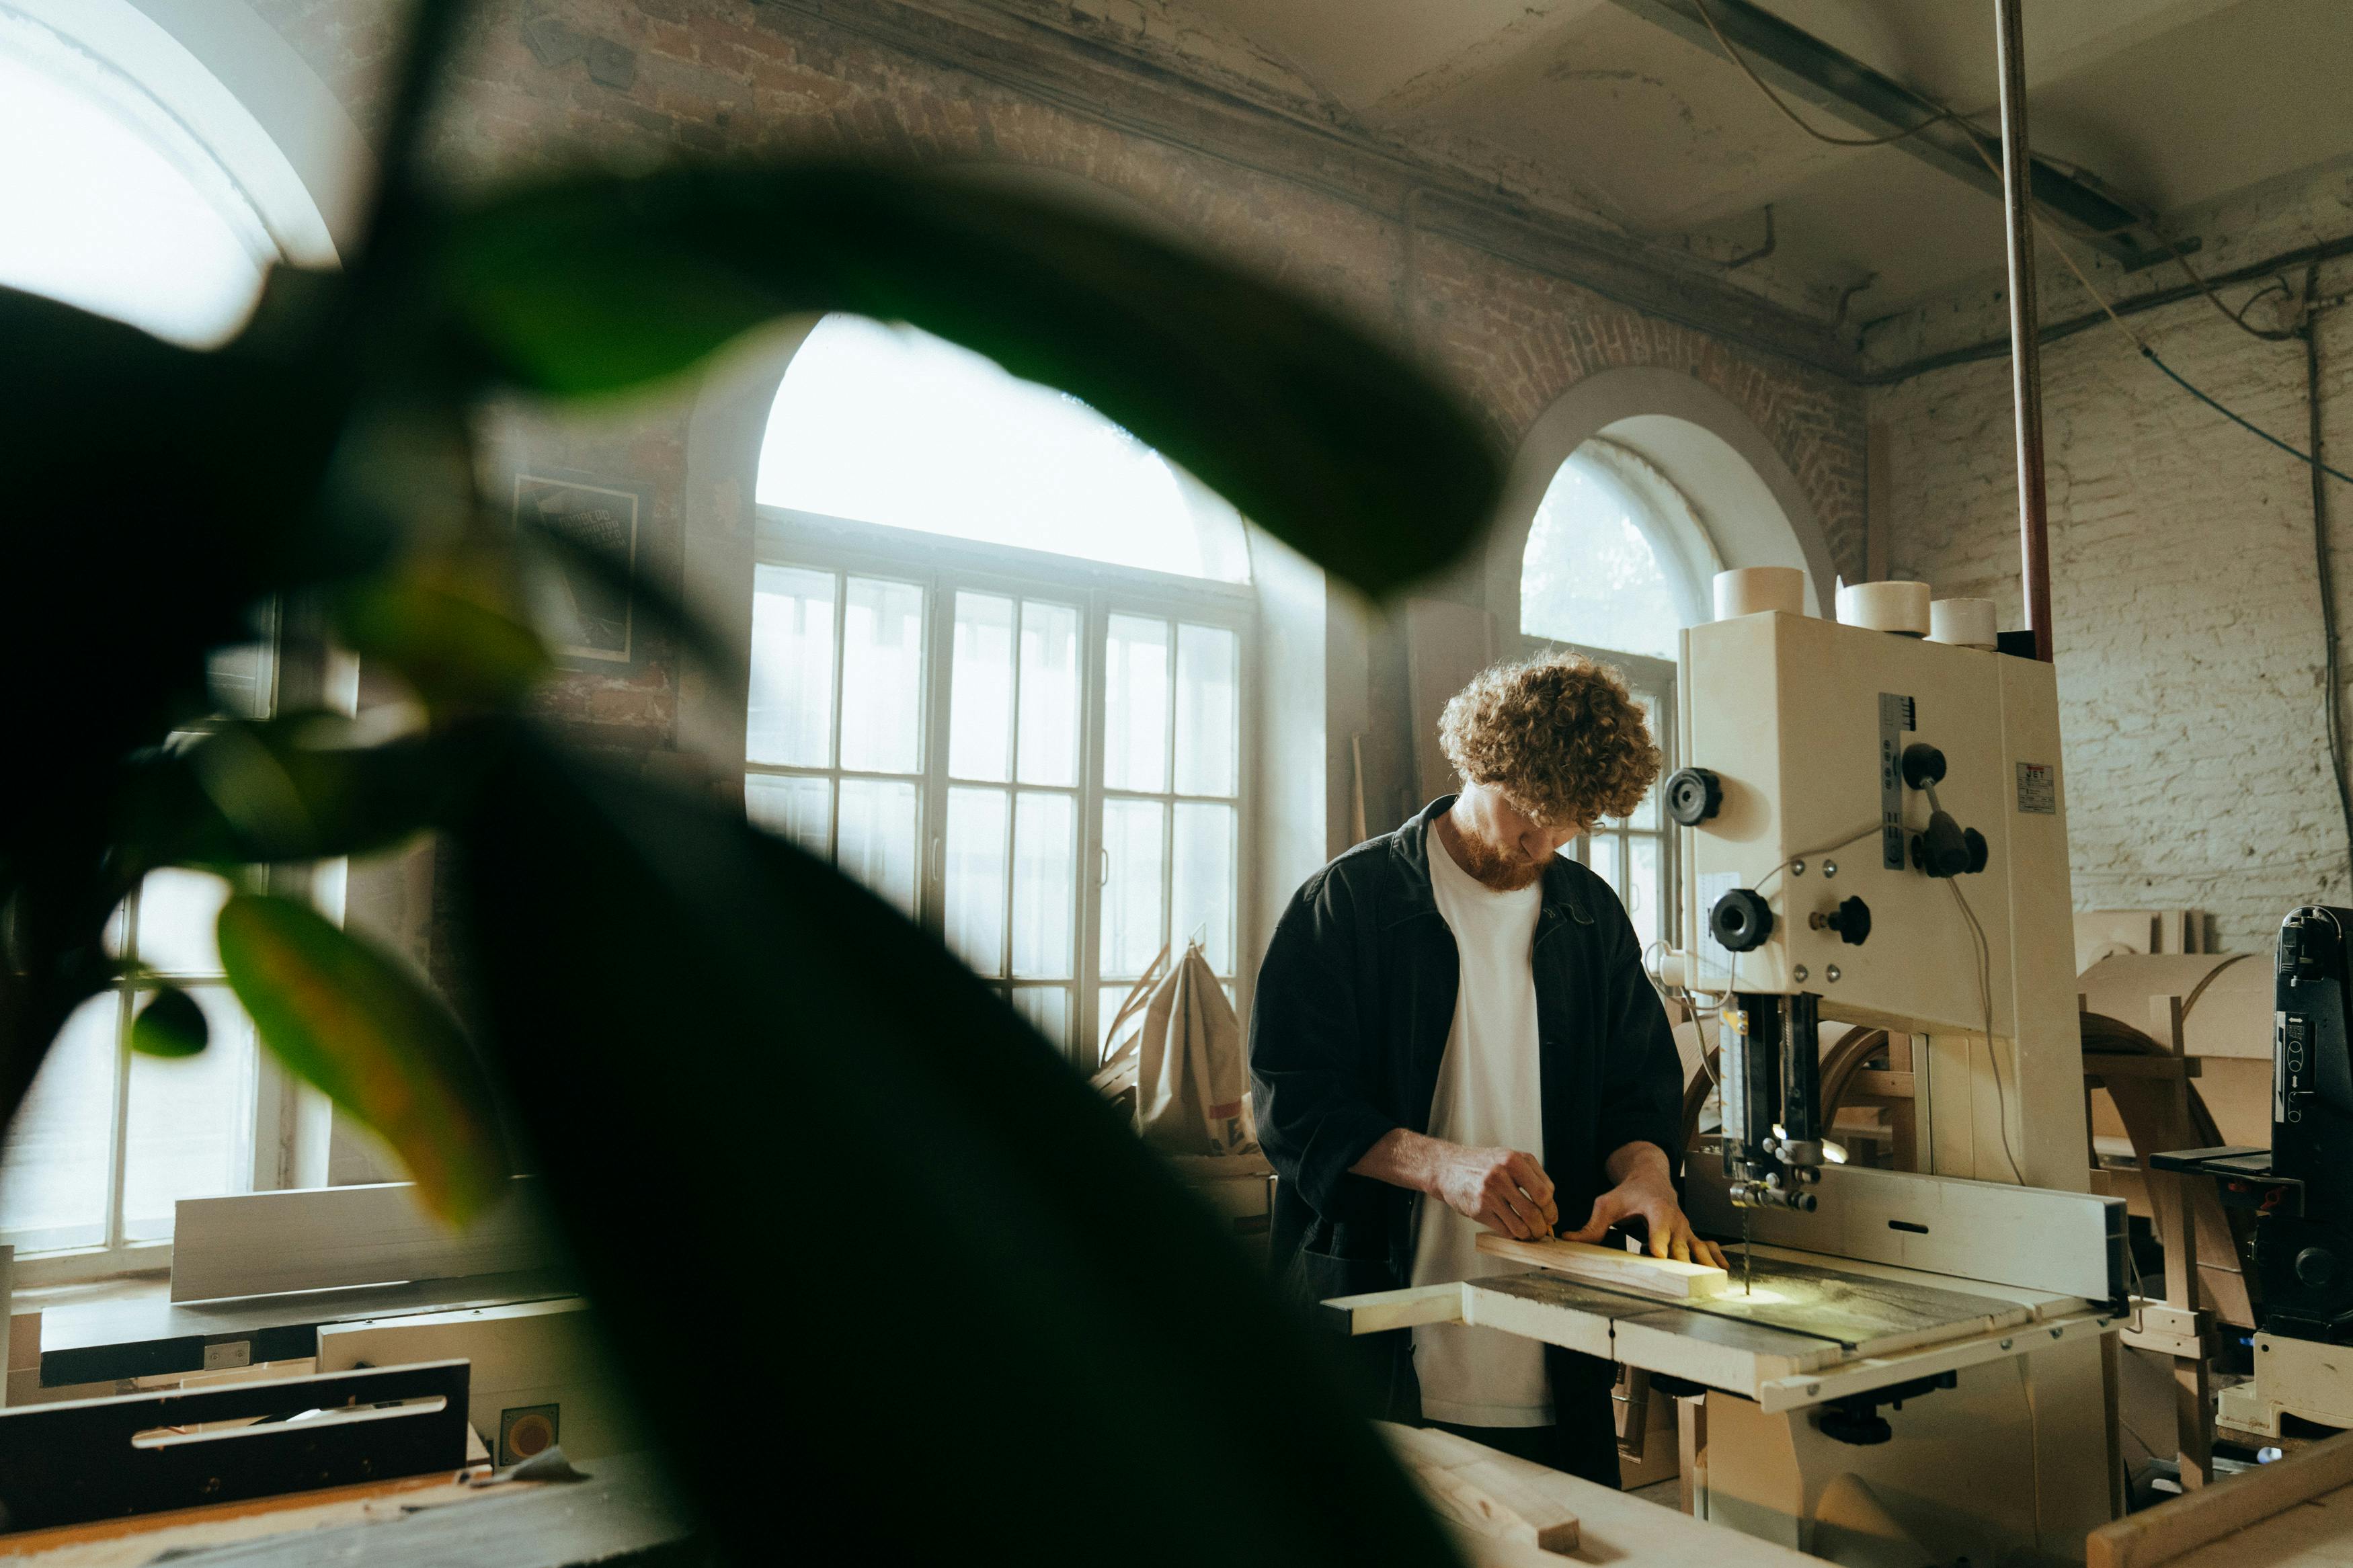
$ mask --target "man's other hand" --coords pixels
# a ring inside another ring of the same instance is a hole
[[[1559,1222],[1553,1184],[1533,1155],[1506,1148],[1451,1146],[1451,1152],[1443,1159],[1432,1192],[1456,1212],[1502,1234],[1528,1241],[1551,1237]]]
[[[1599,1244],[1610,1226],[1636,1215],[1647,1222],[1649,1253],[1653,1257],[1727,1268],[1726,1258],[1718,1245],[1697,1237],[1681,1207],[1664,1154],[1654,1146],[1641,1142],[1620,1149],[1609,1162],[1609,1173],[1619,1184],[1598,1198],[1585,1226],[1562,1238],[1569,1241]]]

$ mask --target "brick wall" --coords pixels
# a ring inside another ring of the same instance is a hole
[[[449,179],[468,185],[593,159],[628,166],[687,153],[776,153],[797,151],[1012,163],[1083,177],[1135,200],[1203,242],[1395,331],[1410,314],[1424,349],[1510,442],[1578,378],[1617,364],[1668,365],[1705,381],[1751,414],[1805,486],[1843,571],[1857,574],[1862,556],[1862,395],[1837,378],[1620,307],[1561,278],[1451,239],[1403,231],[1407,185],[1385,191],[1360,169],[1310,184],[1210,154],[1166,133],[1134,129],[1118,103],[1064,108],[779,8],[739,0],[512,0],[482,7],[472,21],[435,140],[435,164]],[[661,570],[676,569],[684,455],[684,401],[672,397],[600,419],[509,416],[495,421],[490,488],[503,494],[518,467],[554,465],[651,486],[655,500],[644,552]],[[254,0],[366,128],[380,121],[384,69],[395,48],[381,0]],[[549,710],[605,749],[655,750],[671,744],[676,719],[674,661],[658,637],[633,669],[570,672],[546,696]]]
[[[2078,907],[2188,906],[2210,912],[2213,942],[2225,952],[2267,948],[2281,915],[2299,901],[2347,900],[2346,839],[2324,742],[2323,646],[2307,469],[2181,393],[2111,328],[2051,344],[2043,353],[2055,642],[2063,714],[2074,896]],[[1870,418],[1888,424],[1892,448],[1891,574],[1926,578],[1939,593],[1995,598],[2006,626],[2022,625],[2008,360],[1933,372],[1871,395]],[[2261,342],[2230,327],[2201,300],[2133,316],[2132,323],[2179,373],[2260,426],[2303,447],[2307,421],[2302,344]],[[2327,438],[2353,453],[2353,326],[2322,317],[2323,402]],[[2339,612],[2345,615],[2353,487],[2335,486]],[[2324,268],[2322,295],[2346,287],[2347,267]]]

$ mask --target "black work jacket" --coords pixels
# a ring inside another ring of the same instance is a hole
[[[1303,1303],[1407,1286],[1413,1257],[1412,1193],[1349,1171],[1375,1142],[1398,1126],[1427,1133],[1439,1070],[1455,1013],[1460,965],[1455,941],[1431,894],[1430,825],[1455,798],[1448,795],[1392,833],[1351,848],[1310,879],[1294,896],[1274,931],[1255,987],[1249,1043],[1258,1135],[1279,1176],[1269,1261],[1289,1293]],[[1657,1144],[1680,1171],[1680,1063],[1661,999],[1642,970],[1637,937],[1615,893],[1589,868],[1558,857],[1546,869],[1532,953],[1538,1024],[1545,1163],[1564,1226],[1580,1226],[1609,1183],[1604,1165],[1615,1150],[1636,1141]],[[1418,1418],[1408,1334],[1400,1331],[1361,1347],[1395,1417]]]

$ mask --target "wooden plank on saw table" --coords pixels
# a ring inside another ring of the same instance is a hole
[[[1606,1289],[1561,1275],[1538,1271],[1486,1277],[1465,1282],[1462,1291],[1462,1321],[1476,1326],[1490,1327],[1606,1359],[1610,1356],[1612,1320],[1630,1314],[1654,1310],[1668,1303],[1621,1290]]]
[[[1329,1326],[1349,1335],[1362,1335],[1429,1324],[1462,1321],[1461,1289],[1460,1283],[1441,1283],[1324,1300],[1318,1309]]]
[[[1660,1258],[1611,1247],[1562,1240],[1524,1241],[1493,1233],[1482,1233],[1475,1242],[1479,1252],[1539,1267],[1591,1282],[1679,1300],[1704,1299],[1720,1293],[1729,1286],[1725,1270],[1710,1266]]]

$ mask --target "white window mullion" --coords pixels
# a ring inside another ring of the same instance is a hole
[[[1107,666],[1110,610],[1107,595],[1099,591],[1085,595],[1082,704],[1078,958],[1073,982],[1077,1013],[1075,1051],[1081,1068],[1091,1073],[1100,1066],[1103,1030],[1108,1021],[1100,1016],[1101,970],[1101,930],[1108,854],[1103,833],[1108,681]]]
[[[135,994],[128,983],[114,986],[117,1020],[109,1176],[106,1204],[106,1237],[104,1245],[109,1252],[117,1252],[127,1244],[124,1204],[128,1153],[129,1101],[131,1069],[130,1033],[135,1012]],[[133,915],[127,924],[128,930],[136,931],[136,894],[132,900]]]

